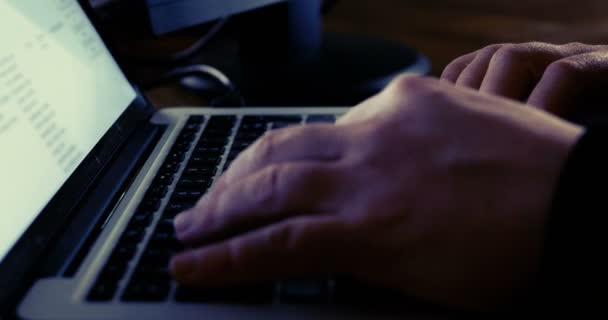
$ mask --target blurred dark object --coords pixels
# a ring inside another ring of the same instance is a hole
[[[263,8],[270,5],[281,2],[286,0],[224,0],[220,1],[214,0],[139,0],[145,3],[152,30],[155,35],[163,35],[212,21],[221,17],[225,17]]]
[[[324,0],[322,4],[322,12],[323,14],[327,14],[338,4],[339,0]]]
[[[281,4],[244,14],[238,17],[240,27],[240,88],[249,103],[263,106],[311,105],[348,106],[356,104],[383,89],[393,78],[402,73],[427,74],[431,69],[430,62],[416,50],[396,43],[392,43],[379,38],[324,32],[322,14],[322,0],[291,0]],[[326,3],[328,9],[336,3]]]
[[[381,90],[388,82],[401,73],[426,74],[430,71],[430,62],[415,50],[401,45],[374,38],[362,38],[352,35],[323,33],[322,12],[328,12],[338,1],[306,0],[291,0],[235,16],[234,29],[224,19],[160,37],[150,31],[150,21],[146,18],[145,1],[105,1],[98,11],[110,29],[115,29],[126,45],[124,51],[120,51],[120,60],[126,62],[137,78],[148,80],[148,76],[138,71],[145,65],[158,67],[162,65],[180,67],[188,63],[207,64],[220,69],[237,84],[249,104],[269,106],[304,105],[353,105]],[[125,41],[123,37],[160,40],[202,31],[193,43],[169,54],[158,54],[159,50],[144,50],[142,54],[132,54],[133,41]],[[218,62],[204,50],[211,39],[224,29],[237,41],[235,50],[229,49],[223,53],[217,52],[224,63]],[[178,82],[185,88],[200,91],[200,85],[192,85],[197,79],[188,79]],[[118,26],[141,25],[131,29]],[[172,71],[164,69],[159,72],[165,75]],[[119,12],[116,16],[110,12]]]

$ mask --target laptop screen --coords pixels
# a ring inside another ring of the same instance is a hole
[[[0,192],[0,260],[2,260],[20,237],[102,137],[136,97],[136,93],[127,80],[76,0],[1,0],[0,5]]]

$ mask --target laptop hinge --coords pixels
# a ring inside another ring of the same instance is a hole
[[[105,223],[108,219],[116,205],[130,185],[166,130],[166,126],[147,123],[142,125],[124,145],[105,169],[84,199],[76,208],[72,215],[72,219],[60,236],[52,246],[41,267],[39,277],[72,277],[77,271],[88,252],[101,232]]]

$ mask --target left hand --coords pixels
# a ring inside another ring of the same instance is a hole
[[[442,79],[454,83],[459,86],[468,87],[483,92],[517,100],[543,109],[562,117],[572,117],[589,116],[600,112],[607,113],[605,103],[608,99],[608,46],[573,43],[558,45],[536,42],[511,44],[495,44],[458,58],[448,65],[443,72]]]
[[[175,257],[172,262],[172,273],[179,282],[189,285],[211,287],[294,277],[312,274],[347,274],[369,283],[399,290],[403,293],[450,305],[484,308],[506,303],[532,285],[542,247],[543,229],[555,182],[567,155],[582,129],[536,109],[492,96],[480,94],[430,79],[411,77],[396,80],[385,91],[350,111],[335,125],[310,125],[271,132],[242,154],[195,208],[176,217],[177,238],[194,248]]]

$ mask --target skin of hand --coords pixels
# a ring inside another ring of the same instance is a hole
[[[170,266],[173,277],[182,284],[199,287],[227,286],[317,274],[346,274],[368,283],[398,290],[408,295],[451,306],[483,310],[497,307],[522,295],[534,282],[542,249],[544,225],[554,186],[568,152],[582,133],[582,129],[538,109],[427,78],[405,76],[396,80],[381,93],[351,110],[334,125],[307,125],[270,132],[243,153],[193,209],[178,216],[175,221],[177,237],[191,248],[173,258]]]
[[[441,78],[457,85],[476,89],[482,92],[503,96],[536,106],[563,117],[586,117],[605,108],[604,103],[608,97],[608,46],[590,45],[579,43],[571,43],[562,45],[534,42],[529,43],[490,45],[480,50],[458,58],[445,68]]]

